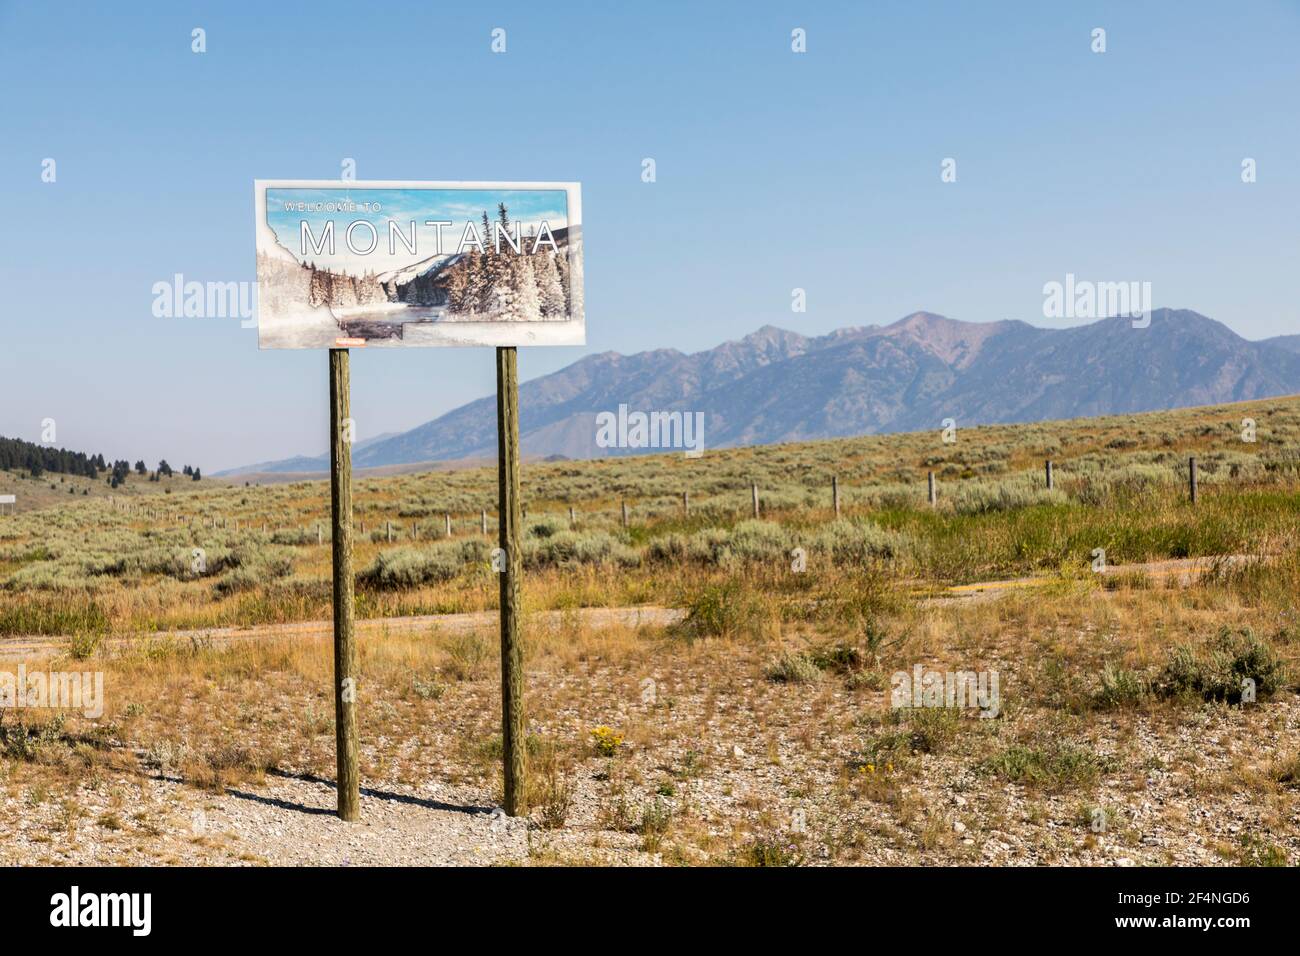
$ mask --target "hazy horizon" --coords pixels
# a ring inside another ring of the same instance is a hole
[[[1009,321],[1021,321],[1034,328],[1049,331],[1056,331],[1109,320],[1101,319],[1083,323],[1074,322],[1068,325],[1035,323],[1011,318],[974,322],[933,312],[929,310],[919,309],[892,320],[853,326],[846,326],[820,335],[834,334],[838,332],[879,330],[883,330],[902,323],[918,315],[923,315],[969,325],[986,325]],[[234,465],[214,469],[213,474],[218,475],[233,472],[245,472],[253,465],[270,464],[298,458],[315,459],[328,455],[328,448],[323,446],[318,450],[292,450],[275,458],[244,462]],[[629,358],[652,352],[668,350],[677,351],[686,357],[690,357],[708,352],[727,344],[742,341],[766,328],[774,328],[780,331],[798,333],[793,329],[773,323],[755,329],[743,336],[718,342],[704,348],[689,352],[666,346],[624,354]],[[358,449],[409,430],[410,429],[381,429],[378,433],[359,435],[356,448]],[[1193,309],[1158,306],[1154,306],[1151,311],[1156,314],[1164,311],[1177,312],[1191,312],[1211,321],[1217,321],[1211,316],[1205,316]],[[491,396],[491,390],[482,394],[467,398],[463,405]],[[1168,410],[1195,406],[1201,403],[1171,404],[1165,407]],[[882,434],[891,434],[912,431],[908,427],[896,430],[888,429],[878,433]],[[1105,417],[1116,412],[1077,416],[1081,418]],[[444,461],[453,462],[460,459],[429,459],[429,461]],[[1268,339],[1245,341],[1266,342]],[[807,338],[817,338],[817,335],[808,335]],[[540,378],[545,376],[540,374],[534,378]],[[972,424],[984,424],[979,421]],[[1236,334],[1236,330],[1228,329]]]
[[[1000,319],[970,320],[925,309],[914,309],[892,320],[845,326],[823,332],[805,333],[777,322],[768,322],[734,338],[724,339],[691,351],[676,348],[671,345],[663,345],[622,354],[628,357],[655,351],[677,350],[687,357],[710,351],[730,342],[738,342],[768,327],[813,338],[838,332],[857,330],[884,329],[918,315],[925,315],[971,325],[984,325],[1007,321],[1019,321],[1038,329],[1057,330],[1100,322],[1106,319],[1064,323],[1037,322],[1009,317]],[[298,458],[318,458],[329,453],[327,438],[323,436],[319,449],[290,448],[266,458],[241,460],[211,465],[197,463],[205,472],[214,476],[229,472],[242,470],[257,464],[265,464]],[[425,423],[421,421],[406,427],[380,427],[357,434],[357,447],[361,448],[380,439],[391,437]],[[84,447],[67,446],[69,450],[95,454],[102,453],[109,460],[124,458],[134,463],[140,456],[133,454],[125,455],[95,445]],[[1212,321],[1220,321],[1195,309],[1157,305],[1151,311],[1193,312]],[[485,392],[468,396],[445,411],[451,411],[464,405],[492,395],[492,390],[489,386]],[[1226,323],[1220,323],[1247,341],[1262,342],[1279,336],[1270,336],[1260,339],[1249,339]],[[35,441],[39,436],[11,435],[0,432],[0,437],[19,438]],[[562,369],[554,369],[520,380],[527,382]],[[145,458],[146,463],[152,468],[158,459]],[[170,464],[179,469],[182,463],[173,459]],[[440,415],[431,415],[426,421],[432,420]],[[353,349],[353,357],[361,353]],[[354,392],[358,383],[354,382]]]

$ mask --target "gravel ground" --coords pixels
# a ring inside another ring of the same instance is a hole
[[[1036,791],[975,771],[976,758],[990,750],[992,730],[976,724],[945,753],[923,755],[893,782],[884,766],[861,794],[844,791],[844,757],[861,741],[841,728],[861,697],[842,689],[772,686],[760,680],[744,690],[752,698],[773,694],[788,706],[751,709],[725,691],[703,710],[708,693],[673,684],[673,710],[658,715],[667,730],[679,723],[686,734],[663,733],[660,744],[628,744],[620,757],[587,757],[573,769],[573,798],[565,826],[554,830],[495,812],[490,790],[432,780],[421,788],[367,780],[359,823],[345,824],[333,816],[334,790],[327,780],[276,774],[214,794],[157,774],[108,777],[78,788],[74,797],[40,799],[34,787],[10,788],[0,808],[0,861],[5,864],[464,865],[539,863],[647,864],[733,862],[735,849],[761,837],[789,844],[806,864],[930,864],[1218,865],[1249,861],[1249,847],[1269,844],[1300,860],[1300,809],[1294,790],[1280,795],[1255,790],[1243,768],[1300,750],[1300,700],[1291,692],[1254,710],[1206,706],[1175,727],[1164,716],[1098,722],[1090,741],[1097,752],[1115,756],[1119,769],[1085,790]],[[635,809],[659,800],[674,816],[662,847],[646,848],[637,828],[611,825],[610,808],[623,790]],[[1085,808],[1106,807],[1106,832],[1092,832]],[[810,739],[801,731],[810,721],[828,730]],[[700,767],[683,780],[679,770],[693,759]],[[676,780],[667,796],[656,795],[669,779]],[[622,720],[632,721],[636,705],[627,705]]]
[[[527,823],[495,811],[484,795],[431,784],[419,792],[401,787],[362,790],[361,820],[348,824],[336,818],[333,783],[290,777],[268,776],[263,786],[231,788],[221,795],[206,793],[164,777],[137,780],[127,809],[114,810],[103,788],[81,790],[81,819],[69,829],[61,805],[35,806],[10,799],[3,806],[6,839],[0,847],[0,860],[7,865],[26,863],[135,865],[160,864],[334,866],[417,865],[481,865],[523,861],[527,855]],[[101,823],[111,813],[116,823]]]
[[[333,816],[334,791],[319,758],[332,754],[333,732],[328,720],[310,727],[316,775],[289,759],[218,791],[189,784],[123,744],[113,760],[81,758],[74,746],[60,752],[58,769],[39,760],[0,762],[0,864],[323,865],[706,864],[766,861],[843,865],[1208,865],[1300,862],[1300,791],[1294,772],[1278,774],[1300,751],[1300,701],[1295,684],[1250,705],[1150,701],[1138,707],[1078,714],[1051,703],[1042,661],[1022,637],[1007,633],[998,647],[948,649],[953,661],[1002,673],[1002,712],[990,721],[965,713],[944,745],[889,757],[864,757],[878,741],[926,715],[890,713],[887,675],[825,673],[794,683],[769,679],[775,646],[743,641],[673,641],[647,634],[528,671],[529,736],[556,748],[567,798],[538,798],[530,818],[513,820],[495,810],[499,759],[490,749],[499,721],[499,684],[493,668],[443,683],[436,698],[376,687],[361,738],[362,820],[346,825]],[[177,722],[195,752],[233,740],[256,749],[302,730],[303,689],[287,676],[264,675],[221,685]],[[1013,747],[1048,749],[1062,740],[1106,764],[1096,776],[1052,786],[1027,786],[988,770],[987,760]],[[610,728],[620,739],[609,754],[593,744],[596,728]],[[1093,648],[1104,638],[1085,629],[1062,640]],[[240,724],[217,727],[213,717],[237,713]],[[1096,675],[1066,672],[1061,679],[1089,681]],[[544,817],[558,803],[562,825]]]

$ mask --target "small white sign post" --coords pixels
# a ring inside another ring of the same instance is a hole
[[[0,514],[14,514],[16,511],[16,495],[0,495]]]

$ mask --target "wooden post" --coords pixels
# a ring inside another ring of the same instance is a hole
[[[452,520],[449,513],[445,513],[445,529],[447,538],[452,536]]]
[[[1189,458],[1189,484],[1190,500],[1192,504],[1196,504],[1198,497],[1198,484],[1197,461],[1194,456]]]
[[[319,520],[316,523],[316,544],[325,544],[325,532],[323,528],[321,528]]]
[[[488,534],[488,524],[486,511],[484,508],[481,512],[481,532],[484,536]]]
[[[758,487],[756,483],[752,483],[751,487],[752,497],[752,507],[753,517],[757,520],[760,516],[760,507]]]
[[[625,500],[621,502],[622,528],[627,528],[628,524],[628,508]]]
[[[351,465],[351,448],[345,437],[344,422],[350,418],[350,391],[349,352],[345,349],[331,349],[329,355],[331,414],[331,477],[334,649],[334,689],[336,716],[336,748],[338,816],[345,821],[356,821],[360,815],[358,755],[356,709],[356,655],[354,625],[354,598]]]
[[[518,816],[524,809],[526,779],[522,644],[520,631],[522,554],[521,539],[522,514],[520,494],[519,429],[517,352],[516,347],[498,347],[496,351],[499,472],[499,545],[505,556],[505,569],[500,575],[500,603],[502,722],[504,784],[504,811],[511,816]]]
[[[684,517],[689,517],[690,512],[689,491],[683,491],[682,495],[683,513]]]
[[[937,503],[936,482],[933,470],[928,473],[928,498],[930,506],[934,507]]]
[[[568,510],[569,514],[569,520],[571,528],[575,525],[575,512],[573,506],[569,506]]]
[[[386,537],[388,542],[391,543],[392,541],[392,527],[391,520],[387,520],[385,524],[386,524]]]
[[[839,519],[841,510],[840,505],[840,496],[837,476],[832,476],[832,489],[833,507],[835,518]]]
[[[1045,463],[1045,467],[1046,487],[1048,491],[1053,490],[1054,486],[1054,482],[1053,463],[1051,459],[1047,459]]]

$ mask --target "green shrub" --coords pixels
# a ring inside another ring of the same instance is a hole
[[[25,720],[20,719],[15,723],[6,725],[0,722],[0,754],[11,759],[28,762],[40,760],[42,754],[54,745],[64,741],[64,718],[62,714],[56,714],[47,721],[28,726]]]
[[[801,653],[784,652],[766,668],[765,675],[768,680],[779,683],[801,683],[810,682],[820,679],[821,671],[815,662],[808,655]]]
[[[787,839],[772,837],[761,837],[755,839],[743,848],[737,861],[738,865],[754,867],[797,867],[803,864],[804,858],[798,847]]]
[[[425,584],[452,580],[464,566],[458,554],[446,549],[429,550],[412,547],[402,547],[382,552],[376,556],[372,564],[358,575],[358,583],[379,590],[396,590],[418,587]]]
[[[747,520],[739,523],[732,529],[728,543],[731,551],[738,559],[749,562],[784,561],[793,544],[789,531],[780,525],[772,522],[757,520]]]
[[[717,584],[709,584],[688,595],[684,602],[687,615],[675,630],[688,636],[765,636],[769,631],[774,619],[759,597],[734,580]]]
[[[653,854],[659,852],[663,840],[671,824],[672,812],[668,804],[660,798],[657,797],[644,805],[640,822],[637,828],[642,840],[642,848],[645,852]]]
[[[544,515],[537,518],[529,519],[526,525],[526,536],[538,539],[546,539],[551,538],[560,533],[569,530],[567,519],[552,515]]]
[[[983,514],[1006,511],[1047,504],[1064,504],[1067,500],[1063,492],[1055,489],[1050,491],[1040,485],[1036,487],[1022,479],[996,482],[964,483],[952,498],[953,509],[958,514]]]
[[[909,548],[909,541],[905,535],[885,529],[871,522],[840,519],[823,526],[810,541],[811,550],[830,555],[837,565],[863,565],[875,560],[895,558]]]
[[[1148,683],[1141,675],[1132,670],[1117,666],[1110,662],[1106,662],[1103,667],[1100,687],[1094,696],[1094,703],[1100,708],[1114,708],[1133,705],[1141,701],[1149,691]]]
[[[1208,701],[1242,702],[1245,681],[1253,679],[1256,695],[1268,696],[1282,687],[1286,679],[1285,664],[1270,645],[1256,637],[1250,629],[1235,631],[1224,627],[1206,650],[1198,654],[1185,645],[1175,648],[1156,685],[1163,696],[1196,695]]]
[[[960,714],[957,709],[948,707],[923,707],[908,709],[909,741],[912,751],[923,753],[938,753],[945,749],[955,737],[959,728]]]
[[[523,551],[523,561],[526,568],[561,567],[586,564],[602,565],[607,564],[623,567],[634,567],[640,563],[640,554],[609,533],[600,531],[592,532],[581,532],[566,530],[555,530],[539,538],[525,540]]]
[[[1051,788],[1061,788],[1072,785],[1083,786],[1094,784],[1103,774],[1113,771],[1116,765],[1113,758],[1097,754],[1085,748],[1061,741],[1053,741],[1041,747],[1015,745],[981,762],[976,768],[982,772],[995,774],[1011,782]]]
[[[812,652],[811,659],[815,666],[821,670],[834,672],[840,674],[848,674],[862,670],[867,664],[866,655],[855,645],[843,642],[820,648]]]

